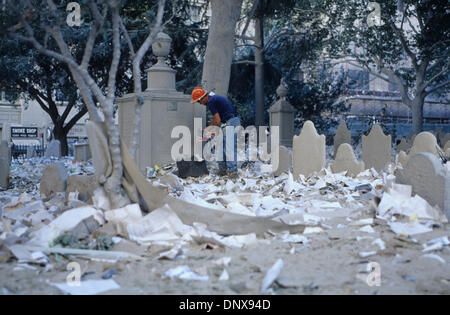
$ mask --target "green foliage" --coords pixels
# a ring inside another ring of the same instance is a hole
[[[266,120],[268,122],[268,116],[267,109],[277,100],[276,91],[283,76],[287,81],[289,92],[289,99],[292,105],[299,110],[296,127],[300,127],[305,120],[312,119],[321,131],[329,130],[334,121],[324,114],[338,114],[345,109],[342,103],[337,102],[343,88],[343,76],[330,73],[330,66],[325,65],[321,58],[324,46],[329,34],[328,27],[323,24],[322,15],[325,7],[323,3],[315,1],[264,1],[265,33],[265,76],[264,80]],[[246,126],[254,123],[255,116],[254,89],[254,66],[247,64],[233,64],[230,84],[230,97],[234,102]],[[238,60],[254,60],[253,50],[250,46],[238,50]],[[303,80],[299,77],[305,70],[309,80]]]

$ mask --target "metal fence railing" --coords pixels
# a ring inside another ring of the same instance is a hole
[[[45,150],[44,146],[40,145],[39,146],[35,145],[29,146],[31,145],[17,145],[13,144],[11,147],[11,152],[12,158],[16,159],[21,158],[26,158],[27,156],[27,152],[31,151],[31,152],[35,151],[35,156],[39,157],[43,157],[44,155]]]

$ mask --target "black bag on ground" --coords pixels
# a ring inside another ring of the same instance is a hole
[[[193,156],[190,161],[184,161],[184,160],[177,162],[178,174],[180,178],[194,177],[198,177],[206,175],[210,175],[205,160],[201,161],[195,161]]]

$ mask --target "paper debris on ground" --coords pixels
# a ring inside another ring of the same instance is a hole
[[[181,239],[185,234],[189,234],[192,232],[192,228],[182,223],[178,216],[174,213],[168,205],[166,205],[161,208],[154,210],[149,214],[137,221],[132,222],[127,225],[128,232],[130,239],[142,244],[148,244],[157,241],[173,241]]]
[[[92,207],[83,207],[66,211],[48,225],[44,227],[36,232],[32,234],[32,238],[29,243],[29,244],[46,247],[55,239],[63,233],[70,230],[74,228],[82,221],[92,216],[100,225],[104,224],[103,213],[100,211]]]
[[[319,227],[306,227],[303,233],[304,234],[309,234],[322,233],[323,231],[323,229]]]
[[[359,229],[359,231],[371,234],[376,232],[375,231],[370,225],[366,225],[368,226],[365,226]]]
[[[431,220],[444,223],[448,221],[445,216],[439,209],[428,204],[428,202],[418,195],[411,197],[412,193],[412,187],[408,185],[393,184],[391,189],[387,192],[384,193],[380,203],[378,206],[378,212],[381,217],[386,218],[390,215],[398,214],[410,217],[416,216],[419,219]]]
[[[28,245],[14,245],[9,248],[16,254],[18,259],[30,257],[37,257],[32,253],[40,252],[48,254],[73,255],[83,257],[94,260],[108,262],[127,261],[131,261],[142,260],[141,257],[130,253],[113,251],[93,250],[88,250],[71,248],[51,247],[43,247]]]
[[[176,245],[173,248],[168,251],[163,252],[158,255],[157,259],[164,259],[173,260],[182,255],[183,253],[182,245],[181,243]]]
[[[229,280],[229,275],[226,269],[224,269],[221,275],[218,280],[221,281],[225,281]]]
[[[442,250],[445,246],[449,246],[450,244],[448,237],[440,237],[442,238],[437,238],[429,241],[425,244],[422,246],[424,247],[423,252],[426,252],[438,250]]]
[[[280,274],[284,264],[282,259],[278,259],[274,265],[269,269],[264,278],[262,282],[260,293],[264,295],[267,291],[272,285],[274,281],[278,278]]]
[[[388,224],[394,233],[398,234],[396,235],[411,236],[426,233],[433,231],[433,229],[426,226],[422,224],[417,221],[413,221],[411,222],[406,223],[398,222],[388,222]]]
[[[379,246],[380,250],[384,251],[386,249],[385,242],[379,238],[377,239],[376,240],[372,242],[372,244],[377,245]]]
[[[207,275],[200,275],[194,272],[187,266],[183,265],[184,266],[179,266],[172,268],[165,272],[165,276],[171,279],[177,278],[185,280],[207,281],[210,279]]]
[[[421,257],[426,258],[428,258],[436,260],[443,264],[446,264],[446,262],[443,258],[438,255],[434,254],[426,254]]]
[[[105,212],[105,219],[113,224],[115,229],[117,233],[124,236],[128,236],[128,230],[127,228],[128,224],[137,222],[143,218],[142,214],[139,204],[132,204],[120,209],[111,210]]]
[[[81,281],[78,286],[77,284],[72,285],[65,283],[54,283],[52,284],[62,291],[67,294],[74,295],[94,295],[114,290],[120,289],[120,287],[112,278],[107,280],[93,280]]]
[[[214,261],[214,264],[224,267],[228,267],[232,259],[231,257],[223,257]]]

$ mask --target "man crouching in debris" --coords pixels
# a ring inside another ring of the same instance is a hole
[[[223,155],[223,160],[219,162],[219,176],[227,175],[231,177],[237,177],[237,135],[235,132],[233,139],[227,139],[225,129],[228,126],[235,128],[241,125],[241,121],[234,106],[230,100],[223,96],[216,95],[212,92],[208,93],[200,87],[196,87],[192,93],[192,99],[191,103],[199,102],[199,103],[208,107],[213,117],[211,124],[213,126],[221,127],[223,130],[223,142],[224,146]],[[234,152],[234,158],[230,161],[226,160],[226,151]],[[212,137],[209,134],[207,138]]]

